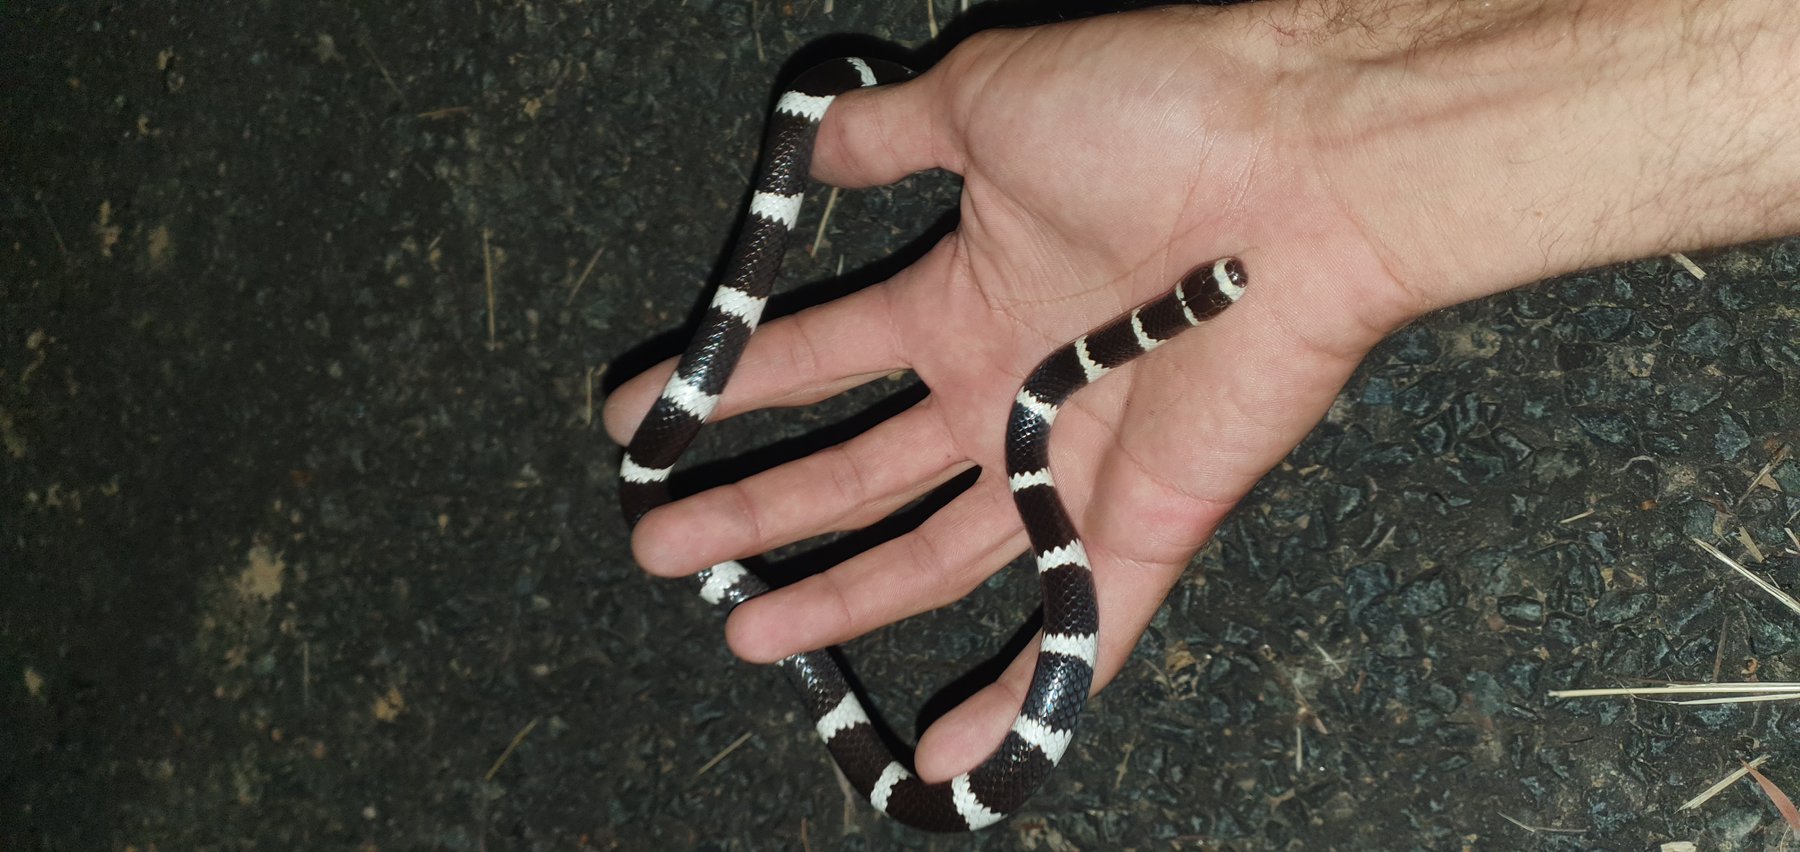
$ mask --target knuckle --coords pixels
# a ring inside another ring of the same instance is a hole
[[[813,338],[807,314],[800,314],[795,317],[791,325],[791,333],[787,353],[789,362],[790,376],[804,382],[809,380],[819,372],[821,361],[819,350]]]
[[[744,531],[748,534],[753,550],[760,552],[766,549],[766,522],[759,504],[750,493],[749,489],[740,483],[733,483],[720,487],[720,495],[728,504],[727,509],[730,515],[738,518]]]
[[[836,445],[823,451],[823,459],[834,491],[839,499],[836,507],[839,517],[867,501],[869,494],[869,485],[865,475],[863,461],[843,445]]]

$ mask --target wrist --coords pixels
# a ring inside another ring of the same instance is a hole
[[[1783,143],[1800,118],[1800,15],[1784,0],[1741,0],[1704,4],[1681,0],[1592,0],[1549,7],[1541,2],[1496,3],[1469,14],[1461,3],[1409,3],[1368,25],[1346,28],[1291,6],[1264,19],[1296,86],[1300,155],[1312,157],[1349,215],[1358,220],[1400,281],[1438,307],[1579,268],[1672,251],[1725,244],[1800,231],[1800,147]]]

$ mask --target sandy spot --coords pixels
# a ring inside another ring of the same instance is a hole
[[[120,241],[122,233],[121,227],[112,221],[113,211],[109,200],[101,202],[95,223],[91,227],[93,232],[98,239],[100,252],[103,257],[112,257],[112,248]]]
[[[146,246],[149,269],[159,270],[165,267],[171,255],[171,235],[167,225],[158,225],[150,232]]]
[[[314,44],[314,53],[320,64],[334,61],[342,62],[343,58],[335,46],[335,39],[328,33],[318,33]]]
[[[405,700],[397,688],[391,686],[386,694],[377,697],[373,703],[372,712],[376,719],[383,722],[393,722],[405,709]]]
[[[264,545],[259,544],[252,547],[247,556],[247,565],[239,575],[235,585],[237,593],[241,598],[268,601],[281,591],[286,566],[280,555]]]

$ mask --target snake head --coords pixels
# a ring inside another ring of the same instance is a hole
[[[1236,302],[1243,294],[1249,282],[1243,263],[1235,257],[1227,257],[1195,267],[1185,275],[1176,289],[1177,296],[1191,313],[1189,323],[1196,323],[1209,319]]]
[[[1215,262],[1210,269],[1213,284],[1225,298],[1235,303],[1243,294],[1248,284],[1247,274],[1242,262],[1234,257],[1226,257]]]

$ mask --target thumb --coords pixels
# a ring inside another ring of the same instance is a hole
[[[812,171],[815,178],[830,185],[854,188],[892,183],[912,173],[933,168],[960,169],[959,144],[951,136],[941,91],[942,74],[934,71],[902,83],[854,91],[838,96],[827,111],[816,139]]]

